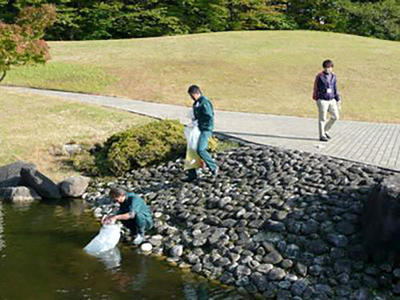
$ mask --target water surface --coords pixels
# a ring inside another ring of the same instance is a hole
[[[129,247],[122,245],[105,260],[89,256],[81,250],[98,232],[99,226],[92,216],[91,212],[82,206],[81,200],[54,204],[36,203],[26,206],[18,206],[0,203],[0,299],[227,299],[244,299],[234,290],[227,290],[205,281],[194,275],[185,273],[157,259],[138,254]]]

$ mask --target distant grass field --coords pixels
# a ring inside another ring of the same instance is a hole
[[[33,95],[20,95],[0,89],[0,118],[2,124],[0,128],[0,166],[19,160],[28,161],[36,164],[41,171],[55,180],[63,180],[66,176],[77,173],[62,162],[62,157],[53,156],[54,149],[60,149],[66,143],[73,141],[77,143],[88,143],[101,142],[116,131],[147,122],[151,119],[130,113],[94,106],[65,101],[60,99]]]
[[[9,84],[120,96],[151,101],[187,105],[192,104],[185,91],[192,82],[198,84],[213,101],[216,108],[226,110],[316,117],[316,105],[311,99],[314,77],[321,69],[321,62],[327,58],[333,59],[338,79],[338,86],[343,98],[342,118],[346,119],[379,122],[400,122],[400,87],[398,75],[400,71],[400,43],[342,34],[304,31],[255,31],[251,32],[232,32],[140,39],[100,41],[65,42],[50,42],[52,59],[47,65],[33,68],[19,68],[10,72],[4,84]]]

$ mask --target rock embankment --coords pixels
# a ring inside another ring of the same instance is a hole
[[[400,293],[400,268],[396,261],[390,259],[375,263],[370,263],[363,247],[361,220],[364,203],[373,187],[392,173],[374,167],[296,151],[288,151],[270,147],[246,146],[232,151],[218,154],[217,159],[221,171],[216,180],[206,173],[199,183],[181,183],[183,161],[171,162],[157,167],[132,171],[112,182],[94,182],[91,187],[93,192],[86,194],[85,198],[92,206],[98,217],[113,210],[107,197],[108,187],[114,184],[120,185],[143,196],[154,212],[155,226],[148,240],[152,247],[146,244],[146,248],[155,254],[167,256],[169,261],[183,268],[188,266],[193,271],[211,279],[219,279],[223,284],[233,285],[252,293],[261,293],[265,298],[276,297],[283,299],[314,299],[343,298],[365,299],[373,295],[391,296]]]
[[[0,201],[5,201],[14,203],[25,202],[31,202],[36,200],[47,199],[76,198],[81,197],[86,190],[89,184],[90,178],[81,176],[77,176],[68,178],[57,185],[49,178],[37,170],[37,167],[33,164],[18,161],[18,162],[13,163],[0,167]]]

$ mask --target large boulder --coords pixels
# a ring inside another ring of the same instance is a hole
[[[18,186],[20,187],[12,187],[0,188],[0,200],[15,203],[28,202],[32,202],[36,200],[41,200],[41,197],[32,189],[28,187],[22,186]]]
[[[15,187],[20,185],[21,184],[21,180],[20,173],[22,168],[36,169],[36,166],[33,164],[27,163],[20,161],[16,161],[18,162],[13,163],[0,167],[0,188],[5,187]]]
[[[90,180],[90,178],[82,176],[75,176],[66,179],[59,184],[62,196],[65,197],[70,197],[75,198],[80,197],[83,195],[87,188],[89,184]]]
[[[400,250],[400,173],[386,178],[379,184],[375,187],[369,196],[368,201],[365,207],[363,217],[363,229],[366,243],[368,250],[373,252],[384,248],[387,249],[395,249]]]
[[[49,199],[60,199],[61,196],[58,185],[57,185],[51,180],[47,177],[38,171],[33,169],[27,168],[21,168],[21,183],[26,186],[33,188],[36,192],[44,198]]]

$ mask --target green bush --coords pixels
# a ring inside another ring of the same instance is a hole
[[[114,174],[120,174],[131,169],[155,164],[177,158],[185,151],[185,146],[184,127],[177,121],[166,120],[153,122],[139,127],[135,127],[125,131],[112,135],[105,143],[99,154],[99,158],[105,161],[105,167]]]
[[[184,136],[184,126],[177,121],[167,120],[162,121],[155,121],[139,127],[134,127],[124,131],[115,134],[108,138],[103,146],[98,144],[75,155],[72,160],[73,167],[82,172],[94,176],[121,175],[130,170],[137,168],[145,167],[177,159],[179,157],[184,157],[186,149],[186,140]],[[238,146],[237,143],[228,142],[222,142],[213,136],[209,142],[209,151],[214,152],[235,148]]]

